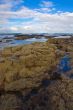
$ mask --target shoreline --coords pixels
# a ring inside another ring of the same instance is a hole
[[[68,103],[62,106],[64,109],[66,105],[68,109],[69,108],[72,108],[72,106],[67,106],[69,102],[70,103],[72,103],[73,105],[73,102],[71,102],[72,98],[73,80],[72,78],[66,76],[65,74],[71,74],[72,77],[73,73],[73,70],[67,71],[67,73],[61,75],[59,71],[57,71],[57,66],[59,63],[61,58],[63,58],[67,51],[73,60],[73,53],[72,54],[73,49],[73,45],[71,40],[69,41],[68,39],[68,41],[64,39],[49,39],[48,41],[41,43],[39,42],[23,46],[20,46],[5,48],[0,56],[0,97],[1,102],[0,106],[1,106],[3,110],[2,102],[6,104],[6,100],[8,102],[7,105],[5,105],[8,109],[9,105],[12,109],[12,103],[16,102],[15,103],[14,107],[18,107],[19,110],[26,108],[26,110],[27,110],[35,105],[35,109],[38,103],[39,109],[41,106],[45,107],[45,106],[41,105],[40,107],[40,103],[46,103],[46,106],[48,105],[49,108],[50,106],[50,110],[54,109],[53,108],[53,106],[56,110],[58,109],[55,103],[56,102],[59,106],[64,103],[60,103],[57,99],[57,97],[60,101],[62,99],[61,97],[62,95],[63,99],[68,101]],[[71,66],[73,66],[73,61],[72,59],[71,62]],[[53,98],[55,100],[52,105]],[[68,95],[70,96],[68,99]],[[66,86],[67,84],[68,86],[68,87]],[[13,99],[12,100],[12,101],[9,100]],[[50,103],[52,104],[48,104],[49,103]],[[48,96],[48,100],[47,98]],[[19,103],[16,103],[17,102]],[[55,99],[54,98],[55,97]]]

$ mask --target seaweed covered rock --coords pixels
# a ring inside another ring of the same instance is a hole
[[[63,39],[61,39],[61,41],[56,39],[54,40],[51,39],[44,43],[34,43],[29,45],[12,47],[6,48],[5,49],[1,51],[0,58],[0,110],[73,110],[73,68],[72,70],[73,62],[73,52],[72,54],[73,49],[73,45],[71,40],[70,39],[68,44],[68,38],[67,40]],[[61,72],[57,70],[60,58],[68,51],[69,51],[69,54],[72,60],[71,61],[71,70],[65,73],[66,74],[58,73]],[[65,43],[65,48],[64,46]]]
[[[23,107],[22,102],[22,101],[17,95],[13,94],[4,94],[6,95],[2,95],[0,98],[0,110],[23,110],[22,107]]]
[[[51,44],[49,46],[46,42],[44,43],[34,43],[29,45],[21,46],[12,47],[6,48],[1,52],[1,58],[5,59],[4,60],[4,62],[0,62],[0,73],[1,81],[0,79],[1,86],[3,81],[4,87],[5,90],[9,90],[9,89],[11,90],[13,89],[17,90],[22,88],[24,89],[27,85],[27,89],[29,87],[35,87],[36,85],[40,86],[39,85],[43,77],[49,77],[48,72],[49,71],[56,67],[57,64],[61,55],[59,56],[57,56],[57,50],[56,46]]]
[[[28,108],[25,110],[29,110],[27,109],[32,110],[73,110],[73,80],[67,79],[69,78],[65,78],[61,80],[57,80],[51,81],[51,84],[50,82],[47,88],[43,87],[45,88],[40,88],[40,90],[39,90],[37,95],[33,96],[31,96],[31,97],[26,103],[25,108]]]

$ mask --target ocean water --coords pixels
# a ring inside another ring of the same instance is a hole
[[[2,42],[0,42],[0,49],[7,47],[15,46],[19,45],[30,44],[34,42],[44,42],[48,40],[44,37],[38,38],[39,39],[33,38],[22,40],[15,40],[13,35],[7,35],[9,36],[1,35],[0,36],[0,40],[2,40]]]

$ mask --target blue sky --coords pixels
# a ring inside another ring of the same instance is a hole
[[[44,0],[44,1],[48,2],[52,2],[53,3],[55,8],[56,8],[56,10],[64,11],[64,12],[68,11],[72,12],[73,10],[73,0],[49,0],[51,1],[48,0]],[[22,5],[26,6],[32,9],[39,8],[40,8],[40,4],[41,4],[43,0],[28,0],[24,0],[24,3]]]
[[[72,33],[73,31],[73,0],[0,0],[0,33],[12,33],[12,32],[16,33],[20,32],[21,33],[53,33],[58,32],[56,33],[62,32],[63,34],[63,32],[67,33],[66,32]]]

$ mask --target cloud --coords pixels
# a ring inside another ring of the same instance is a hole
[[[2,11],[6,11],[10,9],[11,7],[11,5],[9,4],[0,4],[0,13]]]
[[[17,4],[19,4],[24,2],[24,0],[1,0],[1,2],[0,0],[1,4],[6,4],[11,3],[9,4],[15,3],[12,5]]]
[[[50,1],[42,1],[40,5],[40,9],[38,9],[38,11],[46,13],[50,12],[56,9],[54,7],[53,9],[54,3]]]
[[[3,0],[3,3],[0,4],[0,32],[14,32],[31,33],[45,33],[43,32],[47,33],[62,32],[73,32],[73,12],[64,12],[58,11],[54,13],[49,13],[52,12],[54,9],[54,4],[53,2],[49,2],[43,1],[40,6],[41,7],[37,9],[33,9],[33,10],[29,8],[22,5],[18,10],[12,10],[14,4],[11,3],[14,2],[16,4],[22,3],[24,1],[22,0]]]
[[[10,18],[8,19],[13,18],[29,18],[33,17],[36,13],[36,11],[30,10],[30,9],[26,7],[22,7],[20,10],[14,11],[6,11],[2,10],[4,11],[0,11],[0,17],[6,18]]]
[[[10,27],[10,30],[14,31],[18,31],[18,28],[16,27]]]
[[[9,11],[16,8],[16,7],[20,6],[21,3],[22,5],[24,1],[22,0],[1,0],[0,3],[1,1],[0,6],[0,13],[2,11],[6,11],[4,12]],[[21,8],[23,6],[19,7]]]
[[[54,6],[53,2],[49,1],[41,1],[43,2],[39,5],[42,7],[49,7],[47,8],[52,7]]]

